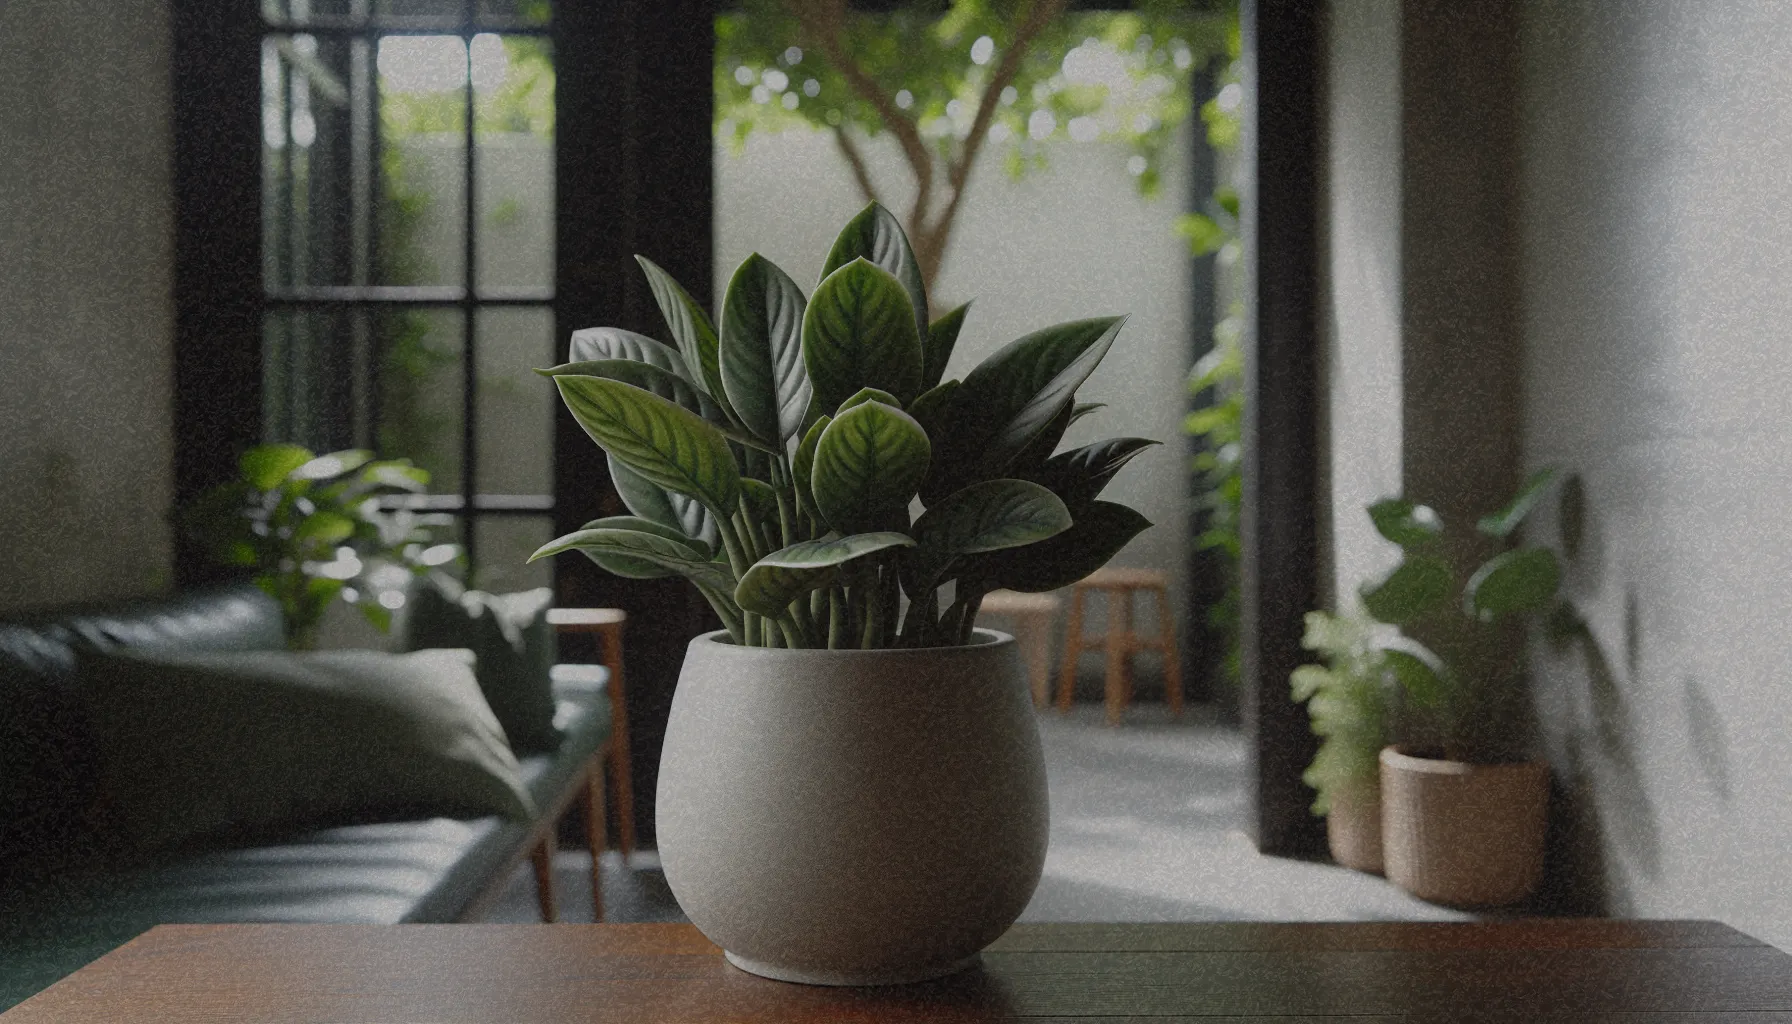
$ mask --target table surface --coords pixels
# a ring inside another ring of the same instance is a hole
[[[181,925],[157,927],[1,1016],[4,1024],[47,1022],[394,1022],[553,1024],[578,1021],[896,1021],[967,1022],[1012,1019],[1190,1024],[1417,1021],[1736,1022],[1792,1021],[1792,957],[1716,922],[1539,919],[1473,923],[1018,925],[985,953],[983,967],[944,981],[880,989],[825,989],[766,980],[737,971],[689,925]]]

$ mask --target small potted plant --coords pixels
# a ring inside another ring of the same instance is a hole
[[[1312,730],[1322,741],[1302,780],[1316,792],[1312,813],[1326,817],[1329,850],[1337,864],[1374,874],[1383,870],[1379,756],[1387,741],[1386,714],[1391,679],[1382,645],[1389,628],[1360,615],[1335,615],[1317,611],[1306,614],[1303,646],[1321,655],[1326,665],[1302,665],[1290,676],[1293,699],[1307,704]]]
[[[1554,467],[1534,474],[1504,508],[1477,521],[1474,536],[1455,536],[1431,509],[1395,498],[1378,502],[1368,510],[1379,533],[1402,548],[1403,560],[1382,581],[1362,589],[1363,605],[1377,620],[1400,627],[1402,635],[1382,648],[1382,657],[1407,698],[1409,743],[1385,748],[1380,755],[1384,864],[1387,878],[1421,898],[1456,906],[1497,906],[1528,897],[1541,877],[1549,771],[1544,761],[1525,757],[1509,727],[1513,705],[1522,696],[1521,627],[1526,617],[1548,611],[1556,602],[1561,569],[1554,553],[1542,546],[1512,544],[1517,531],[1560,474]],[[1465,552],[1479,552],[1494,551],[1463,578],[1457,567]]]
[[[319,455],[294,444],[265,444],[248,449],[239,460],[239,477],[205,493],[183,512],[185,528],[220,564],[249,571],[255,583],[280,603],[288,648],[305,651],[316,646],[319,626],[332,603],[340,598],[357,607],[374,626],[386,632],[408,578],[459,558],[459,546],[435,543],[433,530],[449,518],[385,505],[387,499],[424,492],[430,475],[407,460],[377,460],[366,450],[347,450]]]
[[[1029,696],[1008,636],[972,628],[983,595],[997,588],[1036,592],[1065,587],[1101,566],[1150,523],[1131,509],[1098,498],[1118,470],[1153,441],[1127,437],[1056,453],[1066,428],[1089,409],[1074,399],[1121,329],[1121,317],[1077,321],[1035,331],[997,351],[960,380],[945,374],[967,307],[931,319],[920,272],[896,218],[873,203],[839,233],[811,295],[757,253],[732,274],[717,325],[668,274],[641,260],[676,345],[605,327],[574,333],[569,364],[546,370],[579,425],[607,452],[612,481],[633,515],[600,519],[543,547],[535,557],[577,550],[625,577],[685,576],[706,598],[727,628],[691,641],[672,706],[658,783],[657,830],[666,879],[689,918],[743,969],[776,978],[827,984],[897,983],[932,977],[964,968],[1020,914],[1041,874],[1047,834],[1046,778]]]

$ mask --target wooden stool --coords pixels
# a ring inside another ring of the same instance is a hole
[[[1059,602],[1054,595],[1023,593],[998,589],[984,596],[979,612],[1008,617],[1011,621],[1016,642],[1027,668],[1035,706],[1043,708],[1049,703],[1050,655],[1051,630]]]
[[[561,633],[598,633],[601,646],[601,659],[608,672],[606,687],[611,707],[611,738],[607,749],[611,795],[618,817],[619,844],[625,860],[633,853],[635,845],[635,826],[632,798],[632,785],[622,650],[622,633],[628,617],[623,610],[611,608],[555,608],[547,612],[547,620]]]
[[[1147,569],[1103,568],[1074,585],[1057,701],[1059,712],[1069,712],[1080,656],[1088,650],[1106,651],[1105,699],[1107,724],[1116,726],[1132,695],[1131,656],[1134,651],[1146,649],[1161,651],[1167,699],[1171,715],[1179,716],[1182,709],[1182,689],[1179,660],[1167,596],[1167,577],[1163,571]],[[1132,594],[1141,590],[1155,593],[1159,634],[1155,637],[1141,637],[1132,630]],[[1104,637],[1086,638],[1082,631],[1085,594],[1092,589],[1106,593],[1107,631]]]

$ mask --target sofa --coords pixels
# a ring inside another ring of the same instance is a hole
[[[398,923],[459,921],[476,914],[503,889],[517,864],[534,854],[539,879],[551,854],[556,821],[573,800],[584,794],[601,822],[601,757],[610,737],[610,711],[602,670],[557,675],[553,682],[559,749],[517,759],[518,775],[534,801],[533,819],[416,817],[406,820],[356,820],[229,844],[121,858],[97,831],[88,810],[100,796],[97,757],[84,707],[83,652],[224,652],[277,650],[284,645],[278,605],[251,585],[232,585],[158,599],[48,610],[0,620],[0,1011],[155,925],[163,923],[262,922]]]

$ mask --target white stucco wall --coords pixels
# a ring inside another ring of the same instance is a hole
[[[975,299],[947,376],[961,377],[984,356],[1030,330],[1077,318],[1125,313],[1131,315],[1109,355],[1077,397],[1109,405],[1073,427],[1063,443],[1070,447],[1112,436],[1142,436],[1166,442],[1136,458],[1103,495],[1135,507],[1155,524],[1117,557],[1114,564],[1159,567],[1171,572],[1179,623],[1186,572],[1188,517],[1186,451],[1180,424],[1187,407],[1186,377],[1192,360],[1187,245],[1171,229],[1187,187],[1184,163],[1168,161],[1159,198],[1141,199],[1125,167],[1126,151],[1108,145],[1063,143],[1049,148],[1050,168],[1016,182],[1007,177],[998,147],[992,147],[973,175],[933,299],[939,309]],[[836,232],[865,204],[830,136],[816,132],[753,136],[739,155],[719,144],[716,154],[716,295],[721,296],[736,265],[757,250],[811,291]],[[887,138],[868,144],[873,177],[900,215],[911,201],[897,152]]]
[[[1711,2],[1532,0],[1524,6],[1524,210],[1527,464],[1563,463],[1585,479],[1585,540],[1566,582],[1573,601],[1591,625],[1599,653],[1537,654],[1538,699],[1553,763],[1583,800],[1584,868],[1604,884],[1616,912],[1641,916],[1718,918],[1792,950],[1792,683],[1783,644],[1792,598],[1792,347],[1792,180],[1792,6],[1777,0]]]
[[[169,16],[165,0],[12,0],[0,4],[0,609],[154,592],[171,580],[171,541],[167,513],[171,491],[172,255]]]

